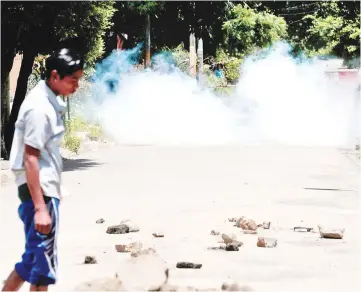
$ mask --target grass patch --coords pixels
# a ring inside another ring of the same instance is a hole
[[[81,139],[75,135],[69,132],[66,132],[64,136],[64,146],[70,151],[76,154],[78,154],[79,150],[81,146]]]
[[[78,154],[80,147],[81,149],[82,139],[77,133],[81,132],[86,133],[87,138],[92,141],[98,141],[102,139],[103,133],[102,129],[99,124],[94,125],[90,124],[82,118],[77,117],[65,121],[66,131],[64,136],[63,147],[76,154]]]
[[[65,125],[66,123],[66,128],[67,132],[73,132],[86,131],[89,129],[89,125],[84,119],[80,118],[73,118],[70,120],[66,120]]]

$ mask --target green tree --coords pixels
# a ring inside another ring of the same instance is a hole
[[[6,56],[11,59],[11,63],[14,55],[18,52],[23,53],[23,58],[19,74],[14,101],[10,116],[5,129],[5,136],[4,136],[7,153],[10,152],[13,136],[15,122],[17,118],[20,107],[25,97],[28,78],[32,71],[34,59],[38,54],[47,54],[57,48],[64,46],[69,46],[77,49],[81,52],[86,55],[87,63],[91,66],[103,53],[103,34],[112,24],[110,20],[115,10],[113,1],[84,1],[80,2],[75,1],[71,2],[4,2],[2,5],[2,15],[6,16],[5,20],[2,18],[2,26],[10,29],[8,33],[18,32],[12,38],[11,42],[3,43],[2,51],[6,51]],[[11,69],[11,65],[2,63],[2,75],[7,76]],[[7,80],[2,78],[2,84]]]
[[[328,54],[343,58],[346,60],[357,58],[359,59],[360,51],[360,1],[315,1],[311,2],[299,1],[269,1],[265,2],[253,2],[252,5],[260,11],[270,11],[275,15],[284,17],[288,25],[288,39],[293,46],[295,53],[303,52],[307,55],[317,55]]]
[[[342,58],[346,61],[360,56],[360,12],[359,5],[348,7],[336,2],[328,2],[324,3],[321,3],[321,10],[310,15],[303,17],[302,21],[308,21],[309,25],[306,36],[304,40],[304,46],[313,54],[332,54]]]
[[[225,32],[225,40],[228,45],[228,52],[232,55],[242,57],[250,53],[259,48],[265,47],[287,36],[287,25],[284,19],[264,11],[262,12],[258,12],[254,9],[247,6],[249,5],[238,4],[229,12],[228,20],[224,22],[223,29]]]

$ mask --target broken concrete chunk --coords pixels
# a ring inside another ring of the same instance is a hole
[[[84,262],[84,264],[96,264],[97,262],[96,258],[93,256],[86,256]]]
[[[342,239],[344,235],[345,229],[330,229],[319,226],[319,231],[322,238],[333,239]]]
[[[115,248],[117,252],[131,252],[135,250],[140,250],[142,247],[142,243],[138,242],[132,242],[134,243],[126,244],[119,244],[115,245]]]
[[[101,224],[105,222],[106,221],[102,218],[101,218],[97,220],[96,221],[97,224]]]
[[[218,235],[221,233],[219,231],[215,230],[211,230],[211,233],[209,234],[214,235]]]
[[[239,247],[243,246],[243,242],[237,241],[236,240],[231,244],[237,245],[235,246]]]
[[[234,243],[229,243],[228,245],[227,243],[225,250],[228,251],[239,251],[239,249],[238,244]]]
[[[177,268],[190,269],[200,269],[202,266],[202,264],[198,264],[189,262],[178,262],[176,266]]]
[[[244,230],[257,230],[258,227],[255,221],[254,220],[243,217],[242,217],[236,222],[236,226],[243,229]]]
[[[152,233],[153,236],[157,238],[162,237],[164,237],[164,233],[160,232],[156,232]]]
[[[219,250],[234,251],[238,251],[239,249],[243,244],[242,242],[238,241],[233,241],[232,243],[226,244],[223,243],[222,245],[213,246],[206,248],[209,250]]]
[[[273,238],[261,237],[259,237],[257,242],[257,246],[259,247],[272,248],[277,246],[277,240]]]
[[[152,255],[156,253],[156,250],[153,248],[149,248],[145,249],[135,249],[131,251],[131,257],[138,257],[144,255]]]
[[[268,221],[264,221],[262,225],[262,228],[265,229],[270,229],[271,222]]]
[[[313,228],[307,227],[294,227],[294,231],[297,232],[313,232]]]
[[[236,236],[233,234],[230,235],[230,234],[221,233],[223,234],[221,235],[224,242],[224,243],[229,244],[227,243],[231,243],[236,240]]]
[[[129,233],[129,228],[128,226],[124,224],[119,224],[121,225],[116,225],[108,227],[106,233],[111,234],[122,234]]]
[[[129,228],[129,232],[138,232],[140,230],[139,227],[130,220],[124,220],[119,224],[124,225],[125,225]]]

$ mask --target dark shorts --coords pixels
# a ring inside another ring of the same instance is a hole
[[[35,210],[27,185],[23,185],[19,187],[19,196],[21,200],[21,203],[18,209],[19,216],[24,225],[25,237],[25,251],[22,256],[22,260],[15,265],[15,270],[23,280],[28,282],[33,285],[44,286],[55,284],[56,280],[56,275],[58,263],[57,260],[57,239],[59,223],[59,215],[58,211],[59,203],[59,199],[47,197],[44,198],[50,215],[52,219],[52,224],[50,233],[46,235],[40,233],[35,230],[34,219]]]

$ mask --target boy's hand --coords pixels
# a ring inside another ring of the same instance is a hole
[[[35,227],[36,231],[37,231],[42,234],[49,234],[51,230],[51,225],[52,221],[47,209],[39,209],[35,211],[34,219]]]

